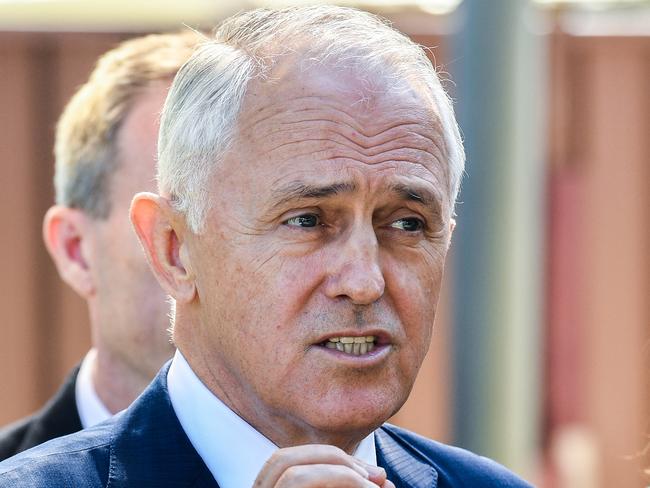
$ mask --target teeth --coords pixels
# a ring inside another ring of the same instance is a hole
[[[333,337],[325,342],[325,347],[354,355],[363,355],[368,353],[375,348],[375,336],[365,336],[359,337],[343,336],[341,337]]]

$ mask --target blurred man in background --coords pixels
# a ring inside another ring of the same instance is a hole
[[[165,295],[150,272],[127,215],[134,193],[155,189],[155,161],[159,116],[172,79],[180,67],[191,56],[199,36],[188,31],[182,34],[152,35],[126,41],[100,58],[88,82],[81,87],[66,107],[57,125],[55,148],[55,173],[56,203],[45,215],[43,227],[44,241],[62,279],[87,302],[90,320],[92,347],[79,366],[72,371],[59,391],[39,412],[0,431],[0,460],[53,438],[68,434],[99,423],[126,407],[139,395],[161,366],[174,352],[167,333],[169,318]]]

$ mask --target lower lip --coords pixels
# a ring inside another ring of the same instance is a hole
[[[382,345],[376,345],[371,351],[361,355],[357,355],[349,354],[339,350],[330,348],[320,345],[314,345],[312,348],[325,354],[333,360],[345,364],[356,367],[368,367],[373,366],[385,360],[392,350],[392,346],[389,344],[384,344]]]

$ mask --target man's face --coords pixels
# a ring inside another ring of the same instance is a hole
[[[415,92],[382,94],[383,86],[369,87],[353,76],[327,73],[323,68],[313,68],[305,73],[282,76],[272,85],[253,84],[247,94],[236,141],[211,180],[212,207],[202,235],[189,235],[186,242],[198,296],[193,304],[199,326],[177,334],[190,338],[191,345],[177,343],[207,386],[260,431],[280,445],[364,436],[394,413],[406,399],[429,344],[451,230],[445,151],[440,127],[434,127],[434,114],[429,102]]]
[[[170,83],[160,82],[150,86],[136,98],[117,135],[119,167],[109,180],[111,208],[110,216],[106,220],[94,219],[88,238],[91,242],[91,261],[90,266],[96,287],[96,307],[91,307],[92,321],[96,327],[94,341],[100,350],[113,356],[109,360],[117,361],[131,369],[131,374],[140,375],[149,381],[174,351],[167,334],[169,320],[166,315],[169,309],[164,293],[150,271],[139,243],[129,220],[129,207],[134,194],[140,191],[155,191],[155,158],[159,115]]]

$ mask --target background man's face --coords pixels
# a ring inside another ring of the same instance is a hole
[[[129,207],[134,194],[140,191],[155,191],[155,158],[159,115],[165,99],[169,82],[160,82],[151,85],[137,97],[118,133],[119,167],[110,180],[111,213],[107,219],[93,221],[94,230],[89,237],[92,241],[92,269],[97,292],[97,309],[93,322],[99,324],[99,336],[94,339],[103,345],[102,349],[116,355],[136,372],[150,379],[173,352],[166,330],[170,322],[166,315],[169,308],[162,290],[149,269],[145,257],[129,220]]]
[[[273,86],[253,84],[247,94],[236,143],[216,171],[211,184],[213,201],[204,234],[188,238],[187,245],[198,292],[198,327],[187,333],[194,335],[194,347],[182,350],[197,370],[209,370],[202,378],[210,388],[260,431],[282,446],[284,440],[307,442],[368,433],[397,410],[406,399],[429,344],[450,233],[445,152],[440,128],[432,128],[433,114],[426,101],[414,92],[380,94],[354,77],[315,67],[305,73],[282,76]],[[372,351],[366,346],[340,351],[328,339],[373,336]]]

